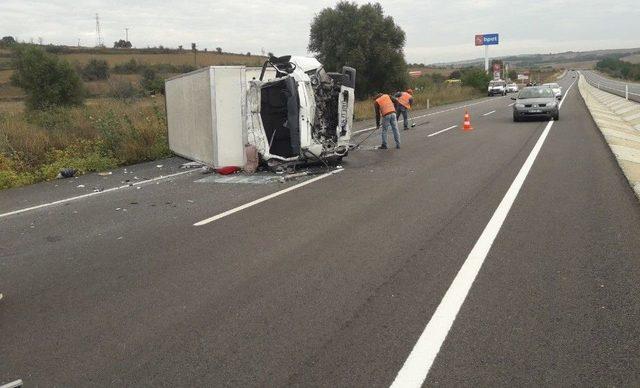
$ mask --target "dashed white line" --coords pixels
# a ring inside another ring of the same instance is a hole
[[[457,127],[457,125],[454,125],[450,127],[444,129],[428,135],[428,137],[431,137],[447,131]]]
[[[473,103],[460,106],[426,114],[412,117],[413,120],[418,119],[434,115],[448,112],[460,109],[468,108],[468,107],[477,105],[485,102],[496,101],[493,99],[487,99]],[[364,132],[376,129],[375,125],[374,127],[370,127],[355,131],[352,132],[352,135],[355,135]]]
[[[194,226],[202,226],[230,215],[258,204],[279,196],[325,178],[332,175],[343,171],[343,169],[339,169],[331,172],[326,173],[314,178],[305,181],[258,199],[237,207],[203,220],[195,223]]]
[[[477,275],[483,264],[525,180],[529,173],[554,122],[549,121],[520,170],[477,241],[453,281],[402,367],[391,386],[392,388],[421,387],[429,372],[449,331],[453,324],[461,307],[465,300]],[[575,80],[568,89],[560,105],[564,102],[569,91],[575,83]]]
[[[56,201],[16,210],[9,212],[0,214],[0,218],[18,214],[26,212],[73,201],[89,197],[100,195],[129,187],[142,185],[148,183],[164,179],[175,177],[193,172],[193,169],[188,171],[184,171],[177,173],[158,177],[133,183],[129,185],[124,185],[103,190],[103,191],[89,193],[77,196],[71,197]]]
[[[483,114],[482,116],[487,116],[496,112],[496,110],[494,110]]]

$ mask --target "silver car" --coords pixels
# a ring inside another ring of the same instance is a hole
[[[534,87],[527,87],[521,90],[517,97],[511,97],[516,101],[513,106],[513,120],[517,122],[527,118],[546,118],[555,120],[559,120],[559,104],[552,89],[547,86],[538,86]]]
[[[545,86],[549,87],[553,90],[555,95],[558,100],[561,100],[562,98],[562,89],[559,84],[555,83],[546,83],[542,85]]]

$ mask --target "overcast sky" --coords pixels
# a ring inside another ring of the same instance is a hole
[[[323,8],[333,6],[337,1],[319,0],[282,1],[252,0],[185,0],[84,0],[0,0],[0,35],[12,35],[23,41],[43,39],[44,43],[75,45],[79,38],[82,45],[91,46],[95,44],[95,13],[99,13],[104,42],[110,46],[117,40],[124,38],[125,27],[129,27],[129,38],[135,47],[159,46],[176,47],[180,45],[190,47],[190,42],[196,42],[200,48],[222,47],[225,51],[259,53],[262,49],[279,54],[306,54],[310,21]],[[496,0],[391,0],[381,2],[386,15],[391,15],[407,34],[405,52],[408,61],[429,63],[470,59],[483,56],[482,48],[474,46],[474,34],[500,32],[500,45],[491,47],[490,56],[497,56],[527,53],[542,53],[599,49],[640,47],[640,0],[522,0],[518,1]]]

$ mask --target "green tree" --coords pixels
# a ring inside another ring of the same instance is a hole
[[[484,70],[476,68],[462,70],[461,81],[463,85],[472,87],[482,92],[486,92],[488,84],[491,78]]]
[[[5,36],[0,39],[0,47],[8,47],[13,45],[17,43],[14,37],[10,36]]]
[[[29,109],[44,109],[57,106],[74,105],[79,105],[84,102],[85,92],[81,79],[72,66],[67,62],[32,45],[21,45],[15,47],[15,55],[14,64],[16,69],[12,78],[12,83],[25,90],[27,97],[26,103]]]
[[[356,94],[360,99],[376,92],[391,92],[407,85],[407,66],[404,58],[403,49],[405,42],[405,34],[391,16],[384,16],[382,6],[378,3],[361,5],[346,1],[341,1],[333,8],[324,8],[312,21],[308,48],[328,70],[337,70],[344,66],[351,66],[357,70],[356,85]]]

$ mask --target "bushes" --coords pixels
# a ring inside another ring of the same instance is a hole
[[[108,97],[109,97],[124,101],[131,101],[141,96],[140,92],[130,81],[124,80],[116,80],[109,83],[109,88]]]
[[[152,95],[160,94],[164,94],[165,90],[164,79],[158,77],[157,73],[152,69],[146,69],[143,73],[143,77],[140,83],[145,93]]]
[[[491,78],[484,70],[471,68],[472,69],[463,69],[461,76],[462,85],[471,87],[481,92],[486,92],[487,86]]]
[[[12,78],[13,85],[23,88],[27,96],[27,108],[32,109],[43,109],[58,106],[80,105],[84,102],[85,92],[81,79],[69,63],[61,60],[56,56],[49,54],[34,46],[15,46],[16,57],[14,62],[16,70]]]
[[[622,61],[614,57],[610,57],[612,58],[607,58],[600,61],[596,64],[596,69],[615,77],[629,80],[640,81],[640,64],[635,64],[628,62]]]
[[[165,115],[161,104],[149,104],[149,101],[141,101],[134,104],[111,100],[105,100],[98,106],[72,107],[61,107],[44,111],[0,114],[0,188],[12,187],[55,178],[61,168],[76,168],[80,173],[109,169],[121,165],[156,159],[170,155],[167,139]]]
[[[128,61],[123,63],[114,65],[113,70],[114,73],[121,74],[135,74],[139,72],[140,70],[140,66],[135,59],[134,60],[133,58]]]
[[[105,80],[109,78],[109,66],[106,60],[96,59],[92,59],[82,68],[81,73],[84,80],[88,81]]]

